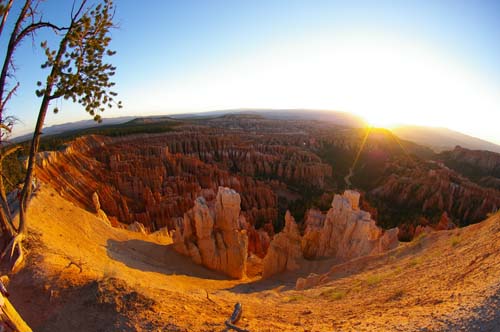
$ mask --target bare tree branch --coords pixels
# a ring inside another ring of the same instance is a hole
[[[0,75],[0,103],[2,103],[3,99],[4,88],[6,83],[6,79],[9,73],[9,66],[12,62],[12,56],[16,47],[15,41],[19,31],[26,17],[28,10],[31,5],[31,0],[26,0],[26,1],[17,19],[12,32],[10,36],[6,53],[4,61]],[[4,108],[4,104],[0,104],[0,121],[1,123]]]
[[[19,86],[20,85],[19,82],[16,82],[16,85],[9,92],[6,97],[2,102],[0,99],[0,105],[4,105],[7,104],[7,103],[12,96],[13,94],[14,96],[15,92]]]
[[[3,180],[5,180],[11,187],[15,187],[15,184],[10,181],[10,180],[5,174],[1,173],[0,175],[2,176]]]
[[[10,146],[8,147],[3,151],[1,151],[0,156],[0,162],[2,162],[6,157],[19,150],[22,149],[22,146],[18,145],[14,146]],[[3,128],[3,123],[2,126]]]
[[[13,4],[13,0],[10,0],[5,8],[5,12],[3,13],[2,18],[0,24],[0,36],[1,36],[3,29],[3,28],[5,24],[9,13],[12,5]]]
[[[41,22],[33,23],[29,25],[21,31],[15,41],[16,47],[24,37],[29,34],[40,28],[47,27],[51,28],[58,31],[66,30],[69,28],[65,27],[59,27],[49,22],[43,22],[39,21]]]
[[[78,21],[77,20],[79,16],[80,16],[81,12],[84,8],[87,1],[88,0],[83,0],[78,9],[76,13],[76,14],[73,15],[73,7],[72,10],[72,22]]]

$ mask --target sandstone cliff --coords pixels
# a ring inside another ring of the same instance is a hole
[[[500,153],[490,152],[492,151],[472,150],[456,146],[454,150],[442,152],[438,157],[449,167],[469,178],[482,186],[484,186],[500,190]]]
[[[439,163],[423,162],[418,163],[400,159],[388,164],[376,187],[368,193],[369,198],[374,199],[378,204],[380,216],[386,220],[388,216],[395,215],[401,218],[399,223],[411,223],[424,216],[433,224],[438,223],[442,213],[446,212],[450,219],[462,226],[482,220],[486,215],[497,210],[500,206],[500,191],[489,188],[484,188]],[[393,218],[395,222],[398,218]]]
[[[263,266],[262,277],[266,278],[274,274],[287,270],[291,271],[300,268],[300,262],[303,258],[301,247],[301,237],[296,222],[288,210],[285,216],[285,228],[273,238],[271,242],[266,255],[263,261]]]
[[[96,214],[99,218],[103,220],[104,222],[110,226],[111,226],[111,223],[106,214],[101,208],[98,194],[95,191],[92,196],[92,200]]]
[[[368,212],[359,209],[359,200],[360,194],[354,191],[346,190],[343,195],[335,195],[330,209],[325,216],[318,211],[309,211],[305,224],[305,228],[304,235],[302,239],[302,249],[305,257],[309,258],[330,257],[335,257],[342,261],[362,256],[376,254],[396,247],[398,243],[397,234],[398,230],[396,228],[385,231],[378,227]]]
[[[245,218],[240,214],[241,199],[239,194],[230,188],[219,187],[215,203],[210,205],[203,197],[198,197],[195,201],[194,207],[184,214],[182,222],[177,226],[173,237],[175,250],[189,257],[198,264],[202,264],[208,268],[222,272],[233,278],[243,278],[245,274],[248,251],[248,238],[246,231],[241,228]]]
[[[359,209],[359,201],[360,195],[357,191],[346,190],[343,195],[335,195],[332,202],[332,206],[326,215],[315,209],[309,210],[306,215],[304,235],[301,236],[296,223],[288,210],[285,217],[285,228],[273,238],[263,262],[263,279],[281,271],[298,269],[302,258],[313,259],[327,257],[336,258],[338,262],[347,261],[358,257],[377,254],[395,248],[398,244],[398,229],[395,228],[385,231],[378,227],[368,212]]]
[[[60,191],[66,198],[91,211],[96,211],[91,197],[95,191],[100,199],[100,208],[111,220],[115,219],[124,224],[139,222],[150,232],[165,227],[174,230],[176,220],[193,207],[195,198],[202,196],[209,200],[214,199],[218,186],[230,187],[241,193],[241,206],[244,214],[251,225],[256,220],[262,220],[266,223],[271,222],[277,218],[277,198],[269,183],[238,174],[234,174],[216,162],[208,164],[193,156],[170,152],[169,148],[177,134],[163,134],[159,135],[136,135],[112,138],[99,136],[88,136],[76,139],[62,151],[41,153],[38,157],[36,175],[43,181],[49,183]]]

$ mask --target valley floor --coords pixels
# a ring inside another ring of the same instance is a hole
[[[253,331],[500,331],[500,213],[483,222],[457,230],[436,232],[401,245],[396,249],[381,255],[361,258],[332,268],[334,262],[330,260],[310,262],[300,270],[279,275],[269,280],[232,280],[195,264],[172,250],[169,237],[145,235],[111,227],[93,215],[73,205],[48,186],[44,184],[31,203],[27,261],[24,268],[13,276],[9,286],[12,302],[32,328],[38,331],[224,331],[224,321],[231,315],[235,302],[241,302],[244,314],[238,326]],[[301,291],[294,290],[297,277],[306,277],[311,272],[324,273],[326,282],[314,288]]]

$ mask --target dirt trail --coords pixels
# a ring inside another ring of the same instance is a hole
[[[240,325],[252,331],[409,331],[465,330],[474,324],[488,327],[499,317],[498,301],[493,301],[500,288],[500,214],[484,222],[464,229],[435,233],[379,256],[364,258],[331,268],[336,263],[332,260],[308,262],[301,270],[276,276],[268,280],[232,280],[195,264],[172,250],[169,238],[149,236],[109,227],[100,219],[68,202],[48,186],[42,186],[30,206],[29,257],[25,268],[12,278],[10,288],[14,304],[35,331],[221,331],[236,302],[242,302],[244,313]],[[294,291],[295,280],[312,272],[328,274],[329,281],[325,284],[305,291]],[[486,304],[490,304],[489,315],[477,314]]]

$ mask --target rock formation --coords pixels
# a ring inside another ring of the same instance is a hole
[[[325,216],[318,211],[309,211],[305,224],[305,231],[302,240],[302,250],[306,258],[333,257],[343,261],[362,256],[376,254],[396,247],[398,243],[397,235],[398,231],[396,228],[384,231],[376,225],[376,221],[372,220],[369,213],[358,209],[360,194],[354,191],[348,190],[342,195],[335,195],[332,203],[332,207]]]
[[[98,217],[104,221],[107,224],[111,226],[111,223],[106,214],[101,208],[98,194],[96,193],[98,192],[94,192],[92,195],[92,200],[97,217]]]
[[[262,277],[266,278],[274,274],[287,270],[291,271],[300,268],[300,262],[303,258],[301,247],[301,237],[296,222],[288,210],[285,216],[285,228],[273,238],[268,249],[268,251],[263,261],[263,268]]]
[[[233,278],[243,278],[245,274],[248,251],[248,237],[242,226],[245,222],[243,217],[240,213],[241,196],[230,188],[219,187],[215,200],[215,204],[208,204],[204,197],[199,197],[195,200],[194,207],[184,214],[183,220],[176,228],[174,235],[174,247],[176,251],[190,257],[195,263],[204,265],[208,268],[222,272]]]
[[[440,219],[438,223],[434,228],[436,230],[448,230],[456,228],[456,226],[450,218],[449,218],[447,213],[445,212],[443,212]]]
[[[425,163],[408,162],[408,160],[397,160],[388,164],[377,186],[369,192],[368,196],[375,199],[385,205],[385,210],[393,211],[397,214],[408,210],[417,211],[429,220],[431,225],[438,223],[442,213],[446,212],[449,217],[460,225],[466,225],[482,220],[487,215],[500,207],[500,191],[495,189],[482,187],[443,165],[431,162]],[[409,222],[413,221],[408,216]]]
[[[264,258],[268,250],[269,245],[271,240],[269,234],[269,232],[262,229],[256,230],[252,225],[248,225],[246,229],[248,234],[249,244],[248,248],[249,254],[254,254],[260,258]]]
[[[130,231],[137,232],[146,235],[147,233],[143,224],[136,221],[126,227]]]
[[[193,132],[165,133],[158,135],[135,135],[120,137],[85,136],[72,141],[63,150],[38,154],[37,175],[42,181],[48,182],[75,203],[90,210],[95,210],[91,197],[94,192],[98,193],[101,208],[107,215],[127,224],[138,221],[151,231],[164,227],[175,228],[175,220],[193,207],[196,197],[203,196],[209,201],[220,186],[229,187],[241,193],[241,210],[251,225],[257,220],[263,220],[266,224],[278,218],[277,196],[272,187],[278,187],[286,191],[286,185],[275,178],[278,174],[280,156],[281,152],[288,155],[283,160],[287,161],[290,177],[280,177],[298,183],[309,183],[311,178],[322,179],[331,172],[330,167],[320,163],[318,157],[299,150],[286,147],[266,150],[259,144],[254,152],[251,141],[241,145],[235,144],[242,139],[235,136],[222,139],[210,131],[205,134],[193,134]],[[245,166],[254,163],[264,165],[254,171],[244,171]],[[321,174],[312,170],[317,168],[326,170]],[[254,175],[264,176],[263,180],[253,179]],[[273,177],[266,181],[265,176]]]
[[[500,207],[500,191],[482,185],[500,188],[500,178],[488,175],[498,168],[498,156],[475,151],[465,153],[458,148],[449,159],[482,171],[475,183],[440,163],[424,159],[437,157],[429,150],[410,142],[400,141],[389,131],[348,128],[339,128],[325,122],[298,120],[273,120],[260,117],[236,116],[224,116],[200,121],[194,120],[176,121],[171,131],[152,134],[137,134],[112,137],[93,135],[77,138],[56,151],[40,153],[37,157],[37,178],[48,183],[72,202],[90,211],[96,211],[91,197],[95,191],[99,196],[100,206],[113,226],[141,222],[149,233],[165,227],[173,231],[177,222],[194,204],[195,198],[202,196],[209,202],[214,199],[219,186],[232,188],[241,195],[241,212],[248,224],[250,252],[263,258],[268,242],[261,230],[278,219],[278,209],[293,208],[291,202],[300,199],[308,203],[318,198],[310,195],[311,189],[328,189],[327,184],[344,182],[344,178],[359,151],[359,169],[355,169],[351,181],[366,191],[358,206],[385,228],[408,224],[405,237],[411,239],[421,217],[425,217],[431,226],[437,224],[442,212],[446,211],[451,220],[462,226],[481,220]],[[328,210],[330,198],[316,206]],[[266,228],[267,235],[272,238],[272,231]]]

